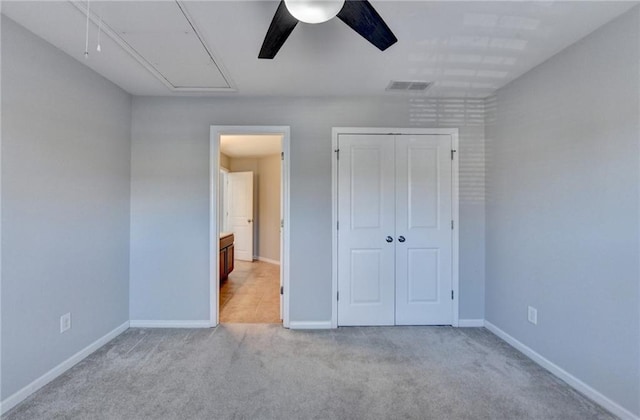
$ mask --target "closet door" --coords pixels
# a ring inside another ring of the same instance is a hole
[[[395,290],[394,271],[395,248],[395,159],[394,137],[387,135],[339,135],[338,184],[338,218],[339,222],[338,237],[338,325],[394,325]]]
[[[396,137],[395,148],[396,161],[395,178],[396,203],[395,244],[395,324],[400,325],[451,325],[453,318],[453,306],[451,297],[452,283],[452,180],[451,137],[447,135],[402,135]]]

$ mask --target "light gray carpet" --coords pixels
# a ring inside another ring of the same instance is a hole
[[[174,330],[130,329],[8,413],[7,419],[392,419],[610,419],[614,417],[484,329],[437,327],[394,327],[344,328],[320,331],[289,331],[277,325],[227,324],[214,329]]]

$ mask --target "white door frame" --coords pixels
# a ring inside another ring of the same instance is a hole
[[[224,204],[222,208],[223,211],[226,211],[228,204],[228,186],[224,186]],[[223,214],[224,215],[218,215],[218,219],[217,220],[222,223],[221,224],[220,226],[228,226],[228,220],[227,216]],[[227,176],[229,174],[229,170],[228,169],[221,166],[219,166],[220,172],[224,172]],[[218,208],[220,211],[220,198],[218,198]],[[220,228],[219,226],[219,230],[221,230]]]
[[[220,142],[220,135],[236,135],[277,134],[282,135],[283,169],[281,176],[281,205],[283,217],[283,222],[281,240],[281,247],[283,251],[280,256],[281,264],[280,268],[283,279],[283,326],[289,328],[289,310],[290,284],[289,280],[290,242],[289,230],[290,176],[290,126],[233,126],[211,125],[210,130],[210,235],[209,241],[210,281],[209,295],[210,303],[210,325],[213,327],[218,325],[219,305],[219,229],[217,213],[219,208],[219,200],[218,193],[220,160],[219,156]]]
[[[332,132],[332,250],[332,306],[331,325],[333,329],[338,327],[338,304],[337,300],[338,282],[338,172],[338,135],[343,134],[370,134],[423,135],[450,135],[452,140],[452,150],[456,151],[452,164],[452,218],[454,225],[452,236],[452,288],[454,292],[452,326],[458,327],[459,323],[459,165],[458,140],[459,132],[457,128],[438,129],[418,128],[376,128],[354,127],[333,127]]]

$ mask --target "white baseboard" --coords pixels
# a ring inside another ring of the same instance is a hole
[[[74,366],[95,351],[125,331],[129,328],[129,320],[102,337],[98,339],[53,368],[40,377],[8,397],[0,403],[0,414],[4,414],[24,400],[29,396],[62,374]]]
[[[308,329],[332,329],[331,321],[290,321],[289,326],[290,329],[301,329],[299,330]]]
[[[208,328],[212,327],[211,321],[207,320],[130,320],[130,328]]]
[[[459,327],[484,327],[485,323],[484,319],[459,319],[458,326]]]
[[[280,265],[280,261],[278,260],[274,260],[269,258],[263,257],[258,257],[257,259],[260,261],[265,262],[276,265]]]
[[[524,354],[538,364],[550,372],[564,381],[578,391],[582,393],[623,420],[640,420],[640,417],[631,412],[574,376],[533,350],[507,333],[491,323],[485,320],[485,327],[490,331]]]

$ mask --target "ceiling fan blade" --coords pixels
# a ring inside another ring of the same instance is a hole
[[[398,41],[397,39],[385,22],[373,7],[367,0],[346,0],[344,5],[337,17],[379,49],[383,51]]]
[[[283,0],[281,0],[279,5],[273,18],[262,45],[258,58],[263,59],[273,59],[280,49],[299,21],[289,13]]]

